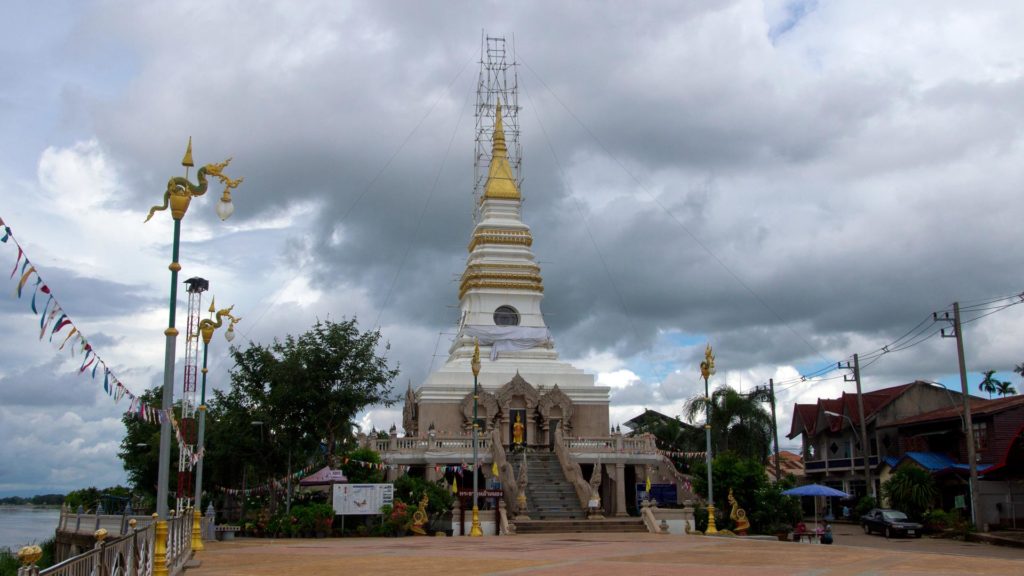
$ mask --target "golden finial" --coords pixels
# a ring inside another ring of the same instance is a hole
[[[40,546],[36,545],[22,547],[16,555],[24,567],[33,566],[42,558],[42,550]]]
[[[194,165],[192,154],[192,143],[190,135],[186,152],[182,160],[182,165],[186,167],[193,167]]]
[[[215,304],[215,298],[211,298],[211,303],[208,310],[211,314],[215,312],[216,311]]]
[[[510,166],[503,128],[501,99],[498,99],[495,106],[495,122],[492,140],[492,150],[490,166],[483,196],[485,198],[520,199],[520,195]]]
[[[496,144],[500,140],[501,144],[504,145],[504,137],[502,116],[501,109],[502,108],[500,99],[498,99],[495,108],[495,117],[494,140]]]

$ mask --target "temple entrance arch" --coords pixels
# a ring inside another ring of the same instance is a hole
[[[555,384],[552,389],[539,398],[537,409],[546,443],[550,448],[554,449],[556,431],[559,427],[564,437],[572,433],[571,421],[574,411],[574,402]]]
[[[477,399],[477,420],[480,426],[479,432],[483,434],[487,433],[493,425],[498,416],[500,411],[497,399],[495,395],[482,389],[480,389]],[[460,405],[460,411],[463,416],[462,427],[467,433],[472,431],[473,417],[473,394],[471,390],[463,399]]]
[[[516,420],[516,413],[520,415],[523,428],[524,445],[529,445],[530,440],[538,438],[537,434],[535,414],[537,409],[539,398],[537,390],[531,385],[517,372],[510,381],[500,388],[496,394],[498,407],[502,415],[502,429],[506,434],[503,439],[505,444],[511,447],[513,443],[514,428]]]

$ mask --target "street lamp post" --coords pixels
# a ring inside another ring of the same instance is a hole
[[[706,458],[708,493],[708,503],[707,510],[708,516],[706,533],[711,534],[718,533],[715,525],[712,474],[711,416],[711,399],[708,381],[710,376],[715,374],[715,357],[709,343],[705,352],[705,359],[700,365],[701,375],[704,379],[705,385],[706,419],[705,427],[706,435]]]
[[[170,444],[172,434],[169,413],[173,407],[173,391],[175,364],[175,348],[178,332],[175,326],[177,294],[177,277],[181,267],[178,261],[181,222],[187,211],[192,198],[204,195],[208,187],[208,177],[215,177],[226,186],[216,210],[221,220],[226,220],[233,211],[230,191],[242,182],[242,178],[232,180],[223,174],[223,170],[230,162],[230,158],[222,163],[205,165],[197,171],[198,185],[188,180],[188,169],[194,166],[190,141],[181,165],[186,167],[185,177],[172,177],[168,182],[163,204],[151,207],[146,222],[152,218],[155,212],[165,210],[169,207],[174,222],[172,250],[172,261],[169,266],[171,273],[168,328],[164,332],[166,339],[162,399],[162,407],[157,498],[157,515],[164,522],[168,516],[168,505],[167,500],[169,484]]]
[[[866,485],[866,494],[875,497],[874,488],[871,477],[869,461],[869,456],[866,449],[866,444],[863,439],[859,436],[856,430],[855,424],[849,416],[832,411],[824,411],[824,414],[833,417],[838,417],[846,419],[850,423],[851,429],[855,439],[861,446],[862,457],[864,461],[864,473]],[[855,467],[852,465],[853,459],[853,452],[851,449],[851,470]]]
[[[472,472],[473,470],[473,495],[472,524],[470,534],[471,537],[478,537],[483,536],[479,520],[478,497],[478,473],[477,469],[478,461],[478,376],[481,369],[479,343],[475,341],[474,352],[471,363],[474,380],[473,397],[473,435],[472,439],[473,461]]]
[[[201,389],[197,446],[197,458],[195,480],[194,511],[194,527],[192,548],[201,552],[204,548],[199,529],[203,473],[203,466],[205,458],[204,451],[205,415],[207,408],[205,404],[205,393],[208,370],[207,366],[208,356],[208,348],[216,329],[222,326],[222,318],[228,317],[231,321],[225,334],[226,341],[230,342],[235,338],[234,325],[242,319],[234,317],[231,313],[233,306],[217,311],[215,319],[204,319],[199,324],[199,331],[204,343]],[[215,303],[211,301],[209,311],[212,315],[215,310]]]

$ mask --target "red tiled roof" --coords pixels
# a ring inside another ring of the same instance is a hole
[[[993,414],[1024,405],[1024,396],[1020,395],[988,400],[973,398],[971,402],[971,416],[979,416]],[[891,424],[891,426],[900,426],[948,420],[959,419],[963,411],[962,405],[944,408],[902,419]]]
[[[813,434],[816,422],[817,408],[817,404],[794,404],[794,416],[791,423],[791,430],[787,437],[792,438],[806,431],[809,434]]]
[[[840,398],[826,399],[818,399],[818,404],[794,404],[794,419],[793,417],[789,438],[793,438],[802,433],[813,435],[816,431],[816,423],[819,412],[827,411],[845,415],[855,424],[859,424],[860,420],[856,393],[844,393]],[[880,410],[900,396],[911,387],[922,382],[917,381],[910,383],[866,392],[862,394],[864,409],[865,420],[869,420]],[[839,417],[831,417],[829,423],[829,429],[834,432],[838,432],[847,423],[845,418]],[[798,418],[802,424],[801,429],[797,429]]]

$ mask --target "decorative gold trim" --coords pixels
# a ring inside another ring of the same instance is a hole
[[[479,282],[474,282],[463,291],[462,294],[472,289],[487,288],[505,289],[520,290],[534,292],[543,293],[544,289],[542,285],[534,284],[523,284],[508,282],[499,282],[477,281]]]
[[[172,327],[166,329],[164,333],[166,335],[164,336],[169,336],[176,337],[179,333],[177,329]]]
[[[172,262],[168,267],[171,271],[175,272],[179,272],[181,269],[181,265],[177,262]]]
[[[468,251],[472,252],[478,244],[500,244],[532,246],[532,236],[529,231],[515,230],[484,229],[475,233],[468,247]]]
[[[486,269],[500,268],[505,269],[528,269],[540,272],[540,266],[536,264],[527,264],[485,263],[478,263],[467,266],[466,271],[472,271]]]
[[[528,289],[543,292],[543,280],[539,273],[524,273],[490,272],[475,271],[465,273],[460,283],[459,298],[461,299],[468,290],[488,284],[500,282],[504,285],[512,286],[521,289]]]

